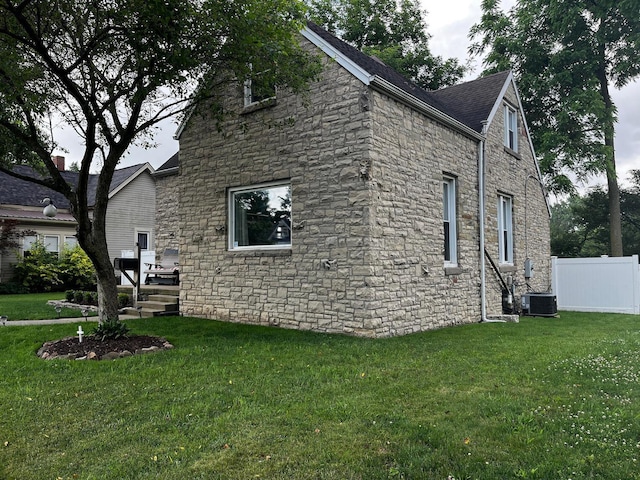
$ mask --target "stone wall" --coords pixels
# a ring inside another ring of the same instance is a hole
[[[179,216],[181,224],[181,309],[184,314],[235,321],[275,325],[293,328],[367,335],[373,335],[365,292],[365,279],[372,269],[370,256],[366,252],[369,245],[370,227],[368,210],[371,192],[360,171],[367,164],[371,140],[370,113],[360,101],[364,86],[332,61],[327,59],[321,81],[313,84],[307,96],[295,96],[280,92],[275,105],[243,113],[241,87],[235,87],[226,96],[231,102],[225,107],[229,114],[218,132],[215,121],[199,113],[194,114],[180,139],[180,157],[181,163]],[[293,229],[291,250],[232,252],[227,249],[227,188],[286,179],[291,180]]]
[[[382,94],[374,95],[374,115],[372,163],[372,182],[376,187],[375,216],[372,232],[372,248],[379,270],[375,289],[376,313],[382,335],[402,334],[445,326],[480,321],[478,232],[477,142]],[[442,181],[445,175],[455,178],[458,250],[458,268],[445,268],[444,256],[443,203]]]
[[[513,197],[513,229],[514,233],[513,266],[499,265],[500,272],[508,282],[511,278],[516,284],[516,301],[519,301],[519,295],[528,291],[546,292],[550,289],[551,277],[550,250],[550,218],[533,155],[527,136],[521,110],[518,114],[518,150],[517,154],[504,148],[504,109],[501,104],[488,130],[485,152],[486,160],[486,169],[485,202],[487,215],[486,220],[486,249],[498,265],[498,229],[497,206],[499,193]],[[502,301],[498,277],[487,263],[487,277],[490,283],[487,289],[489,303],[495,312]],[[534,275],[527,283],[524,277],[524,263],[526,258],[530,258],[534,264]],[[505,97],[507,102],[514,107],[518,105],[515,91],[512,86],[507,91]]]
[[[155,175],[156,189],[155,247],[157,260],[161,260],[162,254],[167,248],[178,249],[179,243],[179,209],[180,189],[179,178],[177,173],[166,175]]]
[[[194,113],[180,139],[181,172],[179,177],[180,203],[181,307],[183,314],[241,322],[371,336],[389,336],[481,320],[478,185],[478,142],[436,122],[410,108],[366,87],[333,61],[326,61],[322,77],[305,97],[279,92],[277,100],[262,108],[244,110],[242,88],[238,84],[225,93],[227,116],[220,125],[204,111]],[[501,108],[491,125],[487,149],[487,249],[497,259],[497,191],[514,195],[514,267],[504,268],[522,286],[522,263],[526,254],[536,262],[535,289],[548,282],[549,220],[537,180],[533,158],[521,131],[519,159],[503,150]],[[291,250],[228,251],[227,189],[280,180],[291,181],[293,230]],[[458,268],[445,269],[443,254],[442,181],[444,174],[456,177],[457,194]],[[501,314],[501,291],[496,277],[487,266],[489,313]]]

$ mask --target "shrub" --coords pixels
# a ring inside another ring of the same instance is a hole
[[[75,297],[75,291],[73,290],[67,290],[65,293],[65,297],[66,301],[71,302],[73,302]]]
[[[116,319],[107,319],[98,325],[92,332],[92,336],[93,336],[100,341],[111,340],[111,339],[116,340],[127,336],[130,329],[122,322]]]
[[[57,255],[46,250],[44,243],[40,241],[36,241],[32,246],[28,253],[25,257],[20,259],[14,268],[14,281],[25,287],[31,293],[58,291],[62,289],[63,285],[58,264]]]
[[[0,295],[5,294],[22,294],[29,293],[28,289],[23,285],[19,283],[15,282],[9,282],[5,283],[0,283]]]
[[[78,304],[83,304],[84,298],[84,292],[79,290],[75,291],[74,292],[74,302]]]
[[[92,305],[94,304],[93,299],[92,292],[86,291],[84,292],[83,293],[83,302],[81,303],[88,305]]]
[[[93,265],[84,251],[77,245],[72,248],[65,246],[59,258],[56,253],[48,252],[42,241],[36,241],[25,257],[20,259],[14,268],[14,281],[23,286],[32,293],[55,291],[61,291],[65,289],[88,290],[93,290],[96,284]]]
[[[78,244],[71,248],[65,245],[60,256],[59,265],[61,278],[66,288],[81,290],[94,290],[96,285],[95,272],[92,262],[81,247]]]
[[[130,296],[126,293],[119,293],[118,296],[118,307],[120,308],[124,308],[132,305]]]

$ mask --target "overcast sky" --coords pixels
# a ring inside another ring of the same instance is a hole
[[[466,64],[468,58],[467,50],[470,43],[467,36],[471,26],[479,21],[481,15],[480,0],[420,0],[427,13],[428,32],[432,35],[430,46],[433,53],[445,58],[454,57]],[[618,123],[616,129],[616,149],[618,173],[621,180],[626,179],[629,169],[640,169],[640,82],[636,81],[621,90],[613,90],[612,95],[618,110]],[[138,163],[149,162],[154,168],[158,167],[178,151],[178,142],[172,139],[177,127],[173,121],[166,121],[155,136],[157,147],[152,149],[132,148],[121,162],[121,167]],[[67,165],[73,162],[79,162],[82,152],[82,146],[70,132],[61,132],[58,140],[69,152],[55,152],[67,156]],[[483,67],[476,63],[468,75],[468,79],[477,78]],[[502,0],[503,9],[507,9],[515,4],[515,0]],[[603,178],[599,183],[605,183]]]

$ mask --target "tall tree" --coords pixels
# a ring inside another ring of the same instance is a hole
[[[573,195],[552,207],[551,232],[551,249],[553,255],[568,257],[582,257],[599,256],[605,254],[609,251],[609,228],[608,197],[607,193],[601,186],[590,189],[582,195]],[[630,186],[621,188],[621,206],[623,249],[623,255],[640,254],[640,171],[634,169],[631,173],[629,180]]]
[[[78,225],[78,241],[97,269],[100,319],[117,319],[117,290],[114,270],[109,259],[105,234],[105,220],[109,188],[116,166],[128,148],[136,142],[149,142],[149,130],[161,120],[184,112],[197,102],[207,100],[215,107],[221,83],[247,79],[252,68],[261,72],[271,84],[299,91],[318,73],[319,63],[300,48],[297,37],[304,20],[304,6],[299,0],[279,0],[268,2],[260,0],[0,0],[0,171],[46,186],[65,195]],[[84,140],[84,151],[80,165],[77,185],[67,184],[51,160],[51,154],[56,147],[54,121],[72,126]],[[93,211],[89,211],[87,194],[90,169],[101,166]],[[40,174],[38,178],[24,177],[11,169],[17,163],[31,164]]]
[[[512,68],[517,79],[537,152],[541,155],[541,164],[551,190],[566,193],[574,188],[567,174],[571,172],[581,179],[604,172],[607,179],[611,255],[622,256],[620,192],[616,171],[614,140],[616,109],[610,94],[611,87],[620,88],[640,76],[640,8],[637,0],[521,0],[506,14],[500,9],[500,0],[482,0],[482,20],[471,28],[470,37],[475,40],[470,50],[475,55],[485,54],[487,73]]]
[[[417,0],[307,0],[310,5],[312,20],[339,37],[370,55],[374,55],[415,83],[424,88],[434,90],[457,83],[465,73],[465,67],[459,64],[457,59],[444,59],[431,53],[428,44],[430,36],[427,32],[425,16]]]

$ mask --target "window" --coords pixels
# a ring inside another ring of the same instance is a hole
[[[443,217],[444,239],[444,258],[445,264],[453,265],[457,264],[457,243],[456,220],[456,183],[454,178],[446,177],[443,180]]]
[[[149,248],[149,238],[150,234],[147,232],[137,232],[137,243],[141,250],[148,250]]]
[[[518,142],[517,111],[509,105],[505,105],[504,111],[505,133],[504,143],[506,147],[516,152],[518,151]]]
[[[244,106],[247,107],[276,97],[276,93],[275,86],[266,81],[264,73],[257,73],[245,81],[244,86]]]
[[[66,248],[71,249],[75,247],[78,244],[77,239],[75,236],[65,236],[64,239],[64,244]]]
[[[291,183],[271,183],[242,188],[234,188],[229,190],[229,250],[236,250],[264,248],[276,249],[281,248],[291,248]]]
[[[513,264],[513,239],[512,216],[512,198],[504,195],[498,195],[498,220],[499,242],[499,262],[503,264]]]
[[[59,252],[59,236],[45,235],[44,238],[44,244],[46,251],[50,253],[54,253],[57,255]]]
[[[23,256],[28,256],[31,249],[37,241],[38,239],[37,235],[25,235],[23,238]]]

